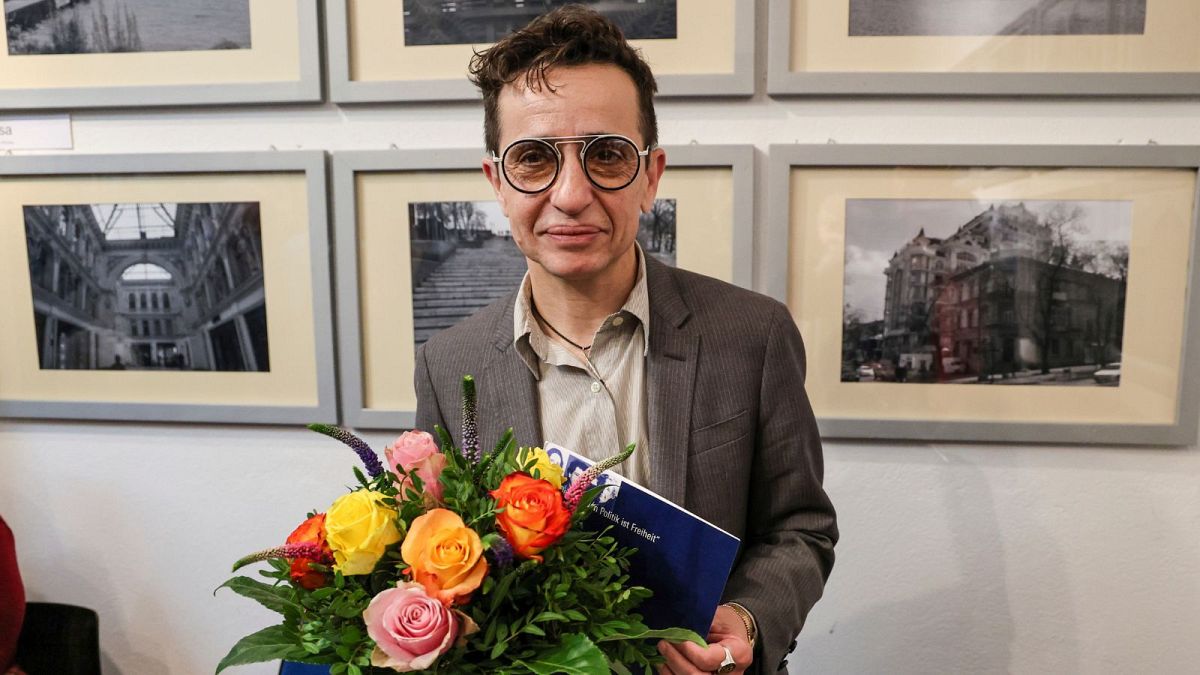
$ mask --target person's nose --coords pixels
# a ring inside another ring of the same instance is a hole
[[[553,206],[563,212],[570,215],[582,212],[593,200],[595,196],[593,187],[584,170],[578,150],[573,147],[563,149],[563,163],[556,183],[552,186],[551,202]]]

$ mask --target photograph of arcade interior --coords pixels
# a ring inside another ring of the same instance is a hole
[[[679,148],[738,145],[755,148],[748,215],[732,228],[750,232],[748,287],[782,301],[804,335],[808,394],[822,433],[823,485],[837,513],[836,562],[780,673],[1189,674],[1200,668],[1200,487],[1196,225],[1200,129],[1200,6],[1197,0],[592,0],[633,36],[656,72],[711,79],[669,46],[700,39],[704,69],[727,54],[729,75],[741,26],[753,58],[747,94],[656,97],[659,146]],[[96,62],[94,72],[208,63],[246,63],[296,42],[330,62],[328,16],[387,15],[396,46],[440,56],[499,39],[558,0],[6,0],[0,60],[0,129],[47,117],[70,126],[70,148],[12,148],[0,134],[0,313],[0,444],[0,675],[15,648],[32,675],[48,649],[106,675],[210,674],[238,639],[279,621],[277,615],[221,586],[241,555],[279,545],[309,512],[322,511],[354,485],[354,453],[296,423],[247,423],[231,405],[223,421],[201,423],[145,417],[163,386],[214,407],[288,368],[332,371],[344,362],[337,273],[345,252],[332,246],[340,212],[331,198],[339,152],[418,153],[432,168],[444,150],[476,150],[484,166],[483,106],[479,100],[334,102],[327,90],[315,101],[142,103],[136,86],[119,85],[130,103],[93,108],[77,83],[78,105],[21,105],[32,84],[13,78],[14,69]],[[415,290],[396,305],[417,328],[396,342],[420,345],[520,282],[526,268],[504,209],[480,169],[476,194],[430,196],[395,212],[394,276]],[[647,202],[636,238],[654,269],[686,266],[689,224],[668,149],[659,200]],[[259,172],[245,181],[205,169],[204,156],[328,152],[315,196],[279,199],[289,171]],[[196,169],[150,176],[17,171],[17,162],[166,154],[197,160]],[[1003,92],[798,91],[842,78],[865,89],[915,75],[966,77],[964,87],[1003,87]],[[279,38],[272,14],[313,16],[312,36]],[[194,85],[202,73],[178,71],[189,85],[155,85],[185,100],[199,90],[235,91],[231,84]],[[328,361],[286,358],[323,331],[331,335]],[[323,289],[332,309],[297,322],[296,299]],[[405,428],[354,428],[380,454]],[[60,382],[50,402],[87,404],[85,416],[27,394],[45,381]],[[284,272],[313,269],[328,258],[325,278],[293,285]],[[228,674],[265,675],[280,672],[276,662],[235,666]],[[330,249],[314,255],[307,223],[317,217]],[[1176,403],[1172,420],[1144,411],[1162,398]],[[409,395],[408,378],[372,375]],[[718,343],[706,336],[696,344],[701,362]],[[764,483],[752,499],[780,498]],[[786,585],[760,591],[781,596],[799,592]],[[373,278],[374,291],[386,293],[393,280]],[[1186,432],[1164,440],[1163,425]]]

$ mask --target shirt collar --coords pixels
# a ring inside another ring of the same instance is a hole
[[[546,361],[549,348],[549,338],[543,333],[532,313],[532,289],[529,273],[526,271],[515,299],[513,318],[513,345],[536,378],[540,379],[540,364]],[[643,356],[648,353],[650,322],[648,286],[646,272],[645,255],[639,243],[635,243],[637,262],[637,277],[634,286],[622,307],[614,314],[627,313],[638,320],[642,328]]]

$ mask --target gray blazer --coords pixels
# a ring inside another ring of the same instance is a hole
[[[833,564],[837,531],[834,510],[822,486],[823,464],[820,437],[804,387],[805,355],[801,337],[787,309],[778,301],[704,276],[669,267],[645,257],[651,312],[646,374],[651,476],[649,488],[739,537],[743,543],[723,599],[742,604],[754,614],[760,631],[756,673],[781,670],[807,615],[820,596]],[[485,451],[494,445],[503,429],[512,426],[520,445],[542,444],[535,379],[512,345],[515,292],[434,337],[419,350],[416,364],[417,428],[431,431],[436,423],[449,431],[457,444],[461,442],[460,383],[463,374],[473,374],[478,382],[480,442]]]

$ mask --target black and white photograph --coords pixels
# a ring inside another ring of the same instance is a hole
[[[409,222],[415,345],[420,346],[439,331],[454,325],[493,301],[509,293],[520,284],[527,267],[525,258],[513,240],[510,224],[495,200],[409,203]],[[637,240],[645,253],[671,266],[676,265],[676,199],[657,199],[650,213],[641,214]]]
[[[525,25],[534,18],[562,5],[577,3],[588,5],[608,17],[621,27],[627,39],[677,39],[677,0],[403,0],[405,46],[494,43],[512,31]]]
[[[259,203],[124,203],[68,205],[26,205],[23,210],[40,369],[88,370],[270,371]]]
[[[193,51],[251,49],[251,29],[249,0],[3,0],[8,49],[9,55]]]
[[[1015,35],[1143,35],[1145,30],[1147,0],[850,0],[849,36],[990,36]]]
[[[1119,386],[1132,222],[1132,202],[1061,200],[998,201],[897,199],[850,199],[846,203],[841,381],[850,382],[972,383],[1080,386]]]

